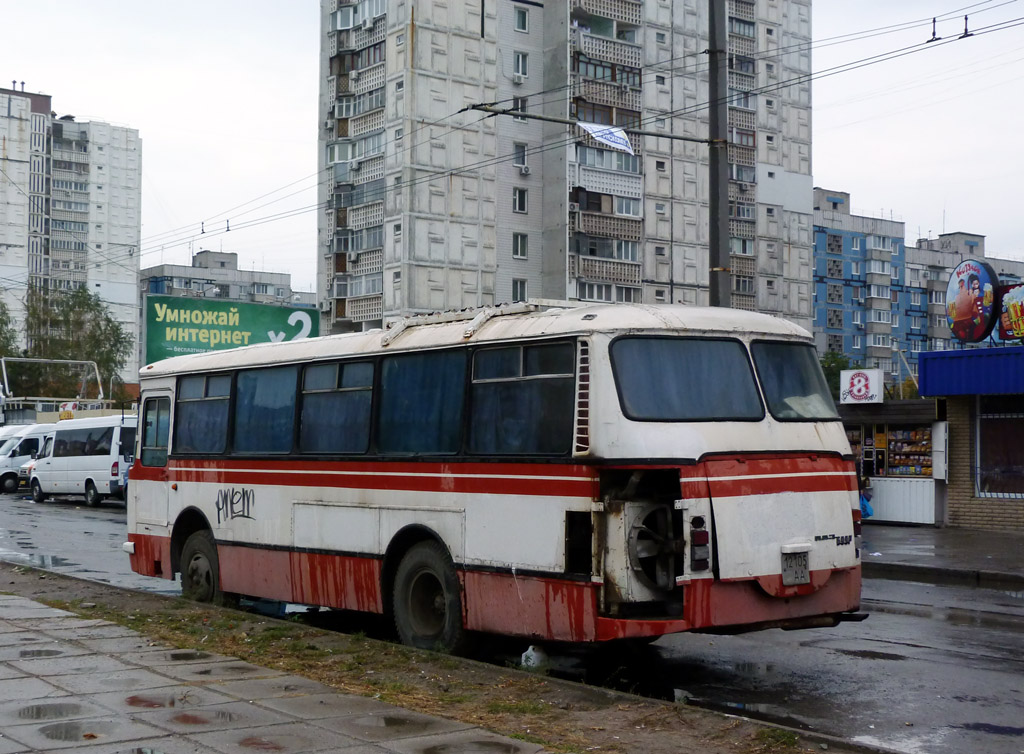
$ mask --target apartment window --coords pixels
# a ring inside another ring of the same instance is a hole
[[[858,309],[852,310],[852,320],[853,324],[858,325],[862,324],[862,310]]]
[[[524,77],[528,76],[528,54],[524,52],[515,51],[513,61],[513,72]]]
[[[527,213],[527,189],[523,188],[513,188],[513,212],[518,213]]]
[[[921,296],[920,292],[911,292],[911,306],[921,306]]]
[[[527,145],[524,143],[513,143],[513,166],[524,166],[528,163],[526,161]]]
[[[528,9],[519,7],[514,9],[514,27],[517,32],[529,32],[529,27],[528,23],[529,19]]]
[[[855,335],[852,339],[852,349],[859,350],[863,348],[863,338],[859,335]]]
[[[641,216],[640,200],[634,198],[615,196],[616,205],[615,214],[622,215],[637,217]]]
[[[945,305],[945,290],[933,290],[928,292],[928,298],[929,304],[938,304]]]
[[[899,315],[897,314],[892,314],[892,322],[891,322],[893,329],[895,329],[899,327]]]
[[[513,233],[512,238],[512,254],[513,258],[522,259],[526,259],[528,255],[528,235],[524,233]]]
[[[657,44],[664,44],[666,41],[666,34],[663,32],[655,32],[655,39]]]
[[[588,301],[598,301],[611,302],[613,293],[611,284],[579,282],[578,287],[578,299]]]
[[[774,144],[775,140],[775,139],[774,135],[769,134],[764,138],[766,138],[766,142],[770,144]]]
[[[916,330],[920,330],[922,326],[922,317],[918,316],[912,316],[910,319],[911,324],[911,328]]]
[[[766,108],[769,110],[775,110],[775,100],[770,98],[766,98],[765,101]]]
[[[393,226],[393,235],[396,239],[402,235],[402,225],[399,223],[394,223]]]
[[[730,254],[746,256],[754,256],[755,250],[754,239],[730,237]]]
[[[399,141],[403,139],[404,133],[403,128],[397,128],[394,132],[394,141]]]
[[[662,75],[656,75],[656,84],[662,86],[666,84],[666,77]]]
[[[866,268],[867,273],[872,274],[880,274],[888,276],[891,274],[891,269],[889,261],[875,260],[868,260]]]
[[[512,298],[513,302],[521,302],[527,300],[527,279],[512,279]]]
[[[858,236],[851,238],[851,248],[856,251],[861,249],[861,238]]]
[[[754,279],[752,276],[738,275],[732,275],[732,290],[737,293],[750,294],[754,293]]]
[[[526,97],[514,97],[512,101],[512,110],[522,112],[527,112],[528,101]],[[528,119],[520,116],[513,116],[513,119],[519,121],[525,121]]]
[[[895,281],[899,280],[899,271],[898,267],[892,265],[891,272],[891,279]]]
[[[404,82],[405,81],[401,80],[395,83],[395,90],[396,92],[400,92],[404,90]]]
[[[858,278],[861,274],[861,262],[851,262],[851,275]],[[855,242],[859,239],[854,239]]]
[[[658,302],[662,302],[662,303],[666,301],[666,293],[664,289],[660,289],[655,291],[655,301]]]
[[[400,34],[396,35],[396,46],[400,46],[404,45],[405,39],[405,35],[403,34]]]
[[[885,334],[875,333],[870,336],[870,345],[874,347],[891,348],[891,336]]]
[[[626,261],[637,262],[639,253],[639,241],[615,240],[615,254],[616,258]]]
[[[728,33],[749,37],[755,37],[755,23],[734,17],[728,18]]]
[[[867,298],[880,298],[891,299],[891,290],[889,286],[876,285],[867,286]]]
[[[662,160],[656,160],[655,165],[657,171],[661,172],[665,172],[667,168],[666,165],[666,161]]]
[[[774,74],[775,70],[775,65],[771,63],[766,63],[766,73],[770,74]]]
[[[655,246],[655,256],[666,256],[666,246]]]
[[[891,311],[887,310],[870,310],[869,313],[870,314],[869,321],[875,323],[891,323],[892,320],[891,315]]]
[[[662,214],[662,215],[666,213],[666,205],[663,203],[655,203],[655,210],[656,214]]]
[[[616,286],[615,291],[616,301],[620,303],[641,303],[641,291],[639,288],[623,286]]]

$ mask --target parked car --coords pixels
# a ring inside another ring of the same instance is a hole
[[[41,448],[46,435],[54,430],[55,424],[36,424],[24,426],[9,436],[0,446],[0,490],[6,493],[17,492],[19,485],[19,474],[21,466],[35,457]]]
[[[95,506],[107,496],[124,498],[125,474],[134,452],[137,417],[133,415],[103,417],[65,420],[58,423],[53,432],[52,446],[45,448],[32,469],[30,483],[33,500],[41,502],[50,495],[83,495],[88,505]]]

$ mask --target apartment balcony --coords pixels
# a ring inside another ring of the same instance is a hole
[[[642,49],[640,45],[591,34],[579,28],[571,29],[571,44],[573,52],[578,52],[591,58],[636,68],[640,68],[642,64]]]
[[[756,7],[755,3],[742,0],[729,0],[728,5],[728,15],[739,19],[754,22],[756,21]]]
[[[730,307],[734,309],[749,311],[757,311],[756,296],[753,294],[747,294],[732,292],[730,295]]]
[[[752,147],[741,146],[734,144],[729,144],[727,148],[728,162],[732,164],[748,167],[755,167],[757,162],[756,157],[756,149]]]
[[[345,310],[347,317],[354,322],[360,322],[380,320],[383,318],[383,298],[382,294],[378,294],[356,298],[351,298],[345,301]]]
[[[605,214],[575,211],[569,211],[569,232],[579,232],[591,235],[605,236],[622,240],[629,240],[638,241],[642,240],[643,220]]]
[[[749,74],[738,71],[729,71],[728,76],[728,85],[730,89],[734,89],[740,91],[750,91],[756,88],[756,78],[753,74]]]
[[[571,97],[583,97],[587,102],[638,111],[642,111],[642,93],[640,89],[625,85],[583,77],[578,74],[572,74],[572,84]]]
[[[351,118],[351,127],[350,132],[352,137],[356,137],[368,133],[384,129],[385,115],[385,110],[382,108]]]
[[[740,219],[730,219],[729,224],[729,235],[732,237],[752,239],[756,237],[756,221]]]
[[[590,192],[633,198],[643,198],[643,177],[639,175],[617,171],[583,166],[578,166],[578,177],[576,184]]]
[[[643,4],[640,0],[570,0],[570,12],[579,10],[585,13],[611,19],[633,25],[641,25]]]
[[[75,163],[81,163],[85,164],[89,163],[89,157],[88,153],[68,150],[54,149],[52,152],[52,159]]]
[[[729,108],[728,117],[728,126],[738,128],[749,130],[756,130],[756,112],[734,108]]]
[[[756,55],[757,51],[757,44],[756,39],[730,34],[728,44],[728,50],[730,54],[746,57],[752,57]]]
[[[630,285],[641,285],[641,267],[640,263],[584,255],[570,254],[568,258],[568,275],[570,279],[581,278],[595,282],[606,282]]]
[[[381,62],[363,69],[351,71],[348,76],[349,81],[350,91],[356,94],[360,94],[385,86],[385,62]]]

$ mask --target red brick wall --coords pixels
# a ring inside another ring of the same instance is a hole
[[[974,420],[976,404],[975,396],[963,396],[947,398],[948,440],[948,452],[947,523],[951,526],[979,529],[1024,531],[1024,499],[1013,499],[980,497],[975,496],[975,481],[973,471],[976,441]]]

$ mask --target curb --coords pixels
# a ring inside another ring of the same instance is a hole
[[[1024,575],[992,571],[927,566],[912,564],[862,561],[862,572],[865,577],[871,578],[895,580],[906,580],[943,585],[963,586],[999,590],[1024,590]]]

